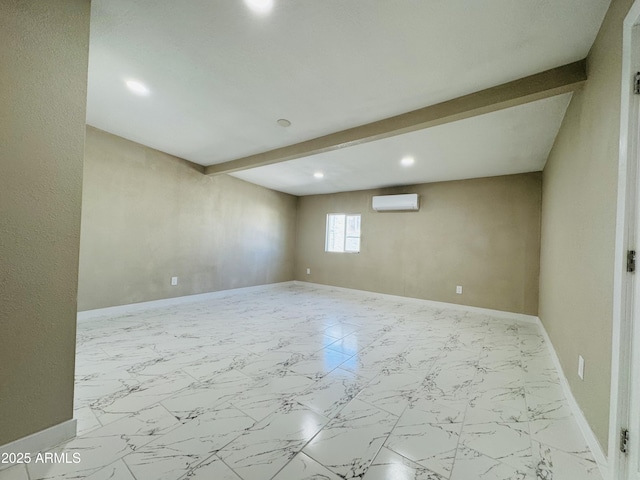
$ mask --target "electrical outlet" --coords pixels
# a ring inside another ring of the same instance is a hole
[[[171,286],[177,286],[178,284],[178,277],[174,277],[176,276],[172,277],[171,278]]]
[[[585,363],[584,358],[580,355],[579,354],[578,361],[578,375],[582,381],[583,379],[584,381],[584,371]]]
[[[456,286],[456,294],[462,294],[463,292],[463,287],[461,286]]]
[[[306,274],[309,275],[311,274],[311,269],[309,268],[306,269]]]

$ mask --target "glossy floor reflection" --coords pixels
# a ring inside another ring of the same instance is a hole
[[[176,480],[180,479],[253,480],[353,479],[376,480],[536,480],[600,480],[598,469],[564,399],[558,376],[536,324],[447,308],[435,308],[423,302],[313,286],[285,284],[256,291],[230,292],[208,301],[79,322],[75,412],[80,436],[56,450],[81,453],[79,465],[22,465],[0,471],[0,479]]]

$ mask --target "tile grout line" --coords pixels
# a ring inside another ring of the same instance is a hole
[[[427,312],[426,310],[423,312],[414,311],[410,309],[405,312],[403,308],[403,310],[392,315],[388,323],[384,320],[376,318],[376,321],[372,325],[388,326],[391,329],[386,331],[378,330],[371,335],[366,323],[362,324],[353,323],[352,325],[358,327],[357,330],[336,340],[331,344],[335,344],[348,336],[361,331],[366,332],[366,338],[374,338],[371,341],[359,348],[357,352],[350,356],[338,365],[332,370],[334,372],[339,369],[341,369],[355,376],[364,381],[364,386],[357,391],[356,395],[340,407],[332,417],[325,417],[328,421],[303,445],[300,450],[295,453],[292,458],[287,461],[284,466],[277,471],[274,475],[274,477],[280,474],[280,473],[298,454],[303,453],[316,462],[326,468],[322,463],[318,462],[310,455],[303,451],[319,434],[323,432],[330,423],[365,389],[371,384],[380,373],[376,374],[373,378],[365,377],[361,376],[356,373],[346,369],[343,365],[355,356],[361,354],[362,350],[369,347],[377,342],[383,342],[385,338],[393,338],[394,332],[399,332],[403,334],[405,328],[410,325],[406,319],[410,319],[412,316],[419,315],[424,316],[433,315],[433,312]],[[366,316],[372,314],[370,307],[375,307],[378,309],[388,307],[387,302],[370,302],[365,305],[361,303],[357,303],[357,297],[354,301],[353,299],[353,295],[346,296],[341,294],[339,299],[335,300],[342,302],[349,302],[348,309],[351,315],[351,310],[355,311],[360,307],[367,306]],[[201,465],[209,459],[215,457],[221,461],[225,465],[235,474],[242,478],[236,471],[224,462],[218,454],[223,448],[244,434],[242,433],[237,437],[236,437],[226,444],[216,450],[212,450],[213,453],[191,466],[188,471],[183,472],[186,474]],[[398,416],[393,426],[382,443],[381,447],[376,451],[368,465],[367,470],[369,469],[375,460],[380,454],[381,450],[386,446],[392,433],[399,423],[402,416],[410,407],[410,404],[403,408],[402,412]],[[461,443],[462,434],[469,412],[469,401],[467,401],[462,419],[460,437],[458,440],[454,456],[454,461],[452,464],[452,469],[449,476],[453,473],[455,462]],[[315,291],[313,296],[305,295],[305,298],[298,301],[290,308],[309,308],[304,305],[310,302],[314,302],[318,300],[316,297],[326,301],[326,295],[315,295]],[[186,387],[175,392],[172,392],[170,396],[144,407],[144,409],[153,407],[157,405],[164,409],[166,412],[167,408],[163,404],[164,401],[178,396],[190,388]],[[282,302],[282,297],[286,297],[286,293],[296,291],[296,288],[288,286],[281,295],[272,294],[267,300],[275,302]],[[237,392],[235,395],[223,402],[216,403],[216,405],[221,405],[226,402],[236,410],[242,413],[255,421],[251,415],[247,415],[243,410],[235,406],[232,402],[241,393]],[[184,423],[180,422],[172,428],[166,431],[161,435],[152,438],[145,445],[156,440],[156,439],[168,434],[181,426],[186,425],[198,418],[196,417]],[[187,314],[186,318],[191,322],[191,317],[195,318],[201,316],[201,313],[206,313],[205,311],[211,308],[212,305],[215,305],[215,302],[206,302],[206,308],[200,308],[201,312],[199,311],[194,314]],[[179,371],[188,378],[192,378],[194,380],[193,384],[203,384],[202,380],[197,379],[184,370],[185,366],[182,366],[171,372],[174,373]],[[529,444],[532,445],[531,427],[531,423],[529,419],[529,410],[527,397],[525,389],[525,409],[527,416],[527,421],[529,429]],[[255,380],[255,377],[234,368],[217,374],[210,378],[213,378],[224,373],[233,371],[238,373],[244,377]],[[296,400],[302,392],[297,392],[291,395],[293,401],[303,406],[304,408],[324,416],[320,413]],[[432,372],[436,367],[439,360],[445,358],[447,352],[443,351],[431,365],[428,372]],[[277,313],[278,318],[282,317],[288,322],[295,322],[296,320],[295,316],[290,317],[281,313]],[[365,400],[359,400],[379,410],[393,415],[393,412],[387,412],[386,408],[381,408]],[[272,351],[272,350],[258,351],[257,349],[256,352],[248,351],[252,354],[257,354],[258,356],[262,356]],[[313,378],[314,382],[309,388],[311,388],[316,385],[329,375],[325,375],[322,377],[317,379]],[[262,312],[258,315],[251,316],[251,322],[259,321],[261,316],[266,312]],[[283,335],[283,339],[286,331],[281,328],[276,330],[275,334],[277,339],[277,335]],[[343,321],[339,321],[332,325],[340,323],[350,323],[348,317],[340,317]],[[483,347],[488,338],[488,334],[485,328]],[[521,364],[525,363],[520,345],[520,352]],[[476,360],[476,364],[482,356],[482,348]],[[466,312],[465,315],[470,318],[476,315]],[[161,375],[155,375],[147,381],[153,381],[153,378],[161,377]],[[181,314],[179,308],[172,314],[175,315]],[[328,314],[323,311],[319,314],[319,318]],[[316,353],[327,348],[323,346],[316,351]],[[248,319],[246,323],[241,324],[247,326],[251,324]],[[123,461],[127,469],[131,471],[127,463]],[[352,320],[362,321],[362,318],[359,317]],[[306,327],[312,325],[310,322],[308,326],[305,322],[305,331],[307,331]],[[444,322],[437,322],[440,325],[446,326]],[[108,357],[112,358],[114,357],[108,354],[102,350]],[[339,350],[327,349],[333,351],[338,351],[338,353],[343,353]],[[477,371],[473,378],[475,379],[479,374]],[[233,350],[232,346],[224,352]],[[163,352],[154,350],[157,354],[161,354]],[[175,415],[169,411],[168,413],[175,418]],[[160,348],[162,344],[158,342],[157,346]],[[153,326],[153,322],[146,322],[150,325]],[[27,477],[32,478],[29,474],[27,469]],[[521,337],[519,334],[518,340],[520,343]],[[273,350],[276,352],[280,351],[284,352],[284,350]],[[576,459],[580,459],[582,458],[575,455]],[[404,458],[408,458],[400,454],[397,454]],[[127,455],[118,458],[124,459]],[[381,334],[377,336],[370,336],[378,334],[379,332]],[[95,430],[95,429],[85,433],[87,434]],[[231,314],[229,315],[235,318],[235,315]],[[292,354],[297,352],[286,352]],[[487,455],[488,459],[493,457]],[[103,424],[99,419],[98,423]],[[89,341],[87,345],[92,345]],[[414,463],[412,459],[407,459]],[[115,422],[109,422],[108,425]],[[432,324],[431,320],[428,324]],[[143,383],[147,383],[146,379]],[[271,310],[268,307],[266,310]],[[353,305],[351,305],[352,301],[353,300]],[[404,372],[407,373],[414,373],[410,372]],[[239,348],[243,348],[241,345]],[[493,460],[500,461],[495,459]]]
[[[458,452],[460,447],[460,443],[463,436],[464,426],[465,428],[465,422],[467,415],[470,403],[470,398],[466,401],[465,412],[462,418],[460,433],[456,447],[454,455],[454,460],[451,466],[451,470],[449,474],[449,479],[453,474],[455,467],[456,460],[458,456]],[[474,380],[478,374],[479,376],[479,363],[481,355],[485,345],[487,334],[487,326],[484,330],[483,344],[478,355],[476,359],[476,373],[474,376]]]
[[[532,458],[531,459],[531,466],[533,474],[537,476],[538,464],[534,464],[535,460],[534,454],[533,439],[530,414],[529,411],[529,407],[528,396],[526,390],[526,382],[524,377],[525,369],[525,361],[522,349],[522,335],[518,330],[518,335],[520,355],[522,370],[522,375],[523,393],[527,418],[527,425],[529,433],[529,440],[531,451]],[[539,329],[537,325],[537,332]]]

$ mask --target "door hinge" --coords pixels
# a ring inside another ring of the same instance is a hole
[[[636,269],[636,251],[634,250],[628,250],[627,253],[627,272],[630,273],[634,273]]]
[[[637,72],[634,77],[634,93],[636,94],[640,94],[640,72]]]
[[[620,439],[620,450],[621,452],[626,454],[628,452],[629,434],[629,430],[624,428],[621,430]]]

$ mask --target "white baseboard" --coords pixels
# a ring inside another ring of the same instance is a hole
[[[553,345],[539,317],[522,314],[441,302],[371,292],[308,282],[296,281],[294,283],[300,285],[312,285],[320,289],[357,292],[371,296],[417,302],[438,308],[453,308],[459,310],[489,315],[500,318],[519,320],[524,322],[537,324],[545,340],[561,382],[562,388],[570,408],[602,474],[603,478],[609,478],[607,457],[604,453],[601,446],[584,415],[571,390]]]
[[[399,300],[426,305],[436,308],[446,308],[453,309],[475,313],[490,315],[495,317],[522,321],[530,323],[538,323],[538,317],[536,316],[477,307],[436,301],[381,293],[367,291],[302,281],[296,281],[292,282],[297,285],[311,285],[318,288],[330,290],[347,291],[356,292],[373,297],[378,297],[387,298],[393,300]]]
[[[561,365],[559,358],[543,324],[538,317],[537,322],[547,345],[555,367],[559,375],[560,380],[564,393],[574,417],[591,451],[604,479],[610,478],[610,474],[608,464],[608,459],[604,452],[600,443],[591,428],[584,414],[574,396],[571,390]]]
[[[0,456],[6,453],[29,453],[34,454],[51,448],[75,437],[77,430],[77,422],[74,418],[66,421],[30,435],[19,439],[0,447]]]
[[[604,478],[609,478],[608,471],[608,462],[600,444],[590,427],[572,392],[552,343],[540,319],[536,316],[490,309],[408,297],[380,293],[301,281],[291,281],[278,283],[240,288],[139,303],[80,312],[78,312],[78,320],[86,320],[106,316],[119,315],[149,309],[209,300],[237,293],[241,294],[253,291],[263,291],[283,286],[290,285],[312,286],[319,289],[338,291],[356,292],[367,296],[412,302],[437,308],[446,308],[475,313],[490,315],[494,317],[508,319],[537,324],[546,342],[555,367],[559,375],[562,387],[572,412],[588,444]],[[50,430],[61,427],[57,426],[0,448],[0,453],[4,451],[16,451],[14,444],[28,440],[32,437],[44,434]],[[75,420],[73,420],[73,433],[55,442],[59,443],[75,435]],[[44,447],[54,445],[50,442]]]
[[[293,284],[293,281],[238,288],[206,293],[183,296],[124,305],[77,312],[77,320],[81,321],[93,319],[106,316],[116,316],[155,308],[159,308],[183,304],[205,301],[237,293],[245,293],[253,291],[264,291],[279,286]]]
[[[322,289],[357,292],[364,295],[418,303],[438,308],[454,308],[458,310],[490,315],[495,317],[518,320],[537,324],[538,320],[536,316],[490,309],[415,298],[334,286],[296,280],[271,284],[260,285],[178,297],[103,308],[77,312],[77,320],[82,321],[107,316],[113,316],[136,312],[144,310],[205,301],[237,293],[241,294],[253,291],[264,291],[278,286],[295,285],[308,285]]]

